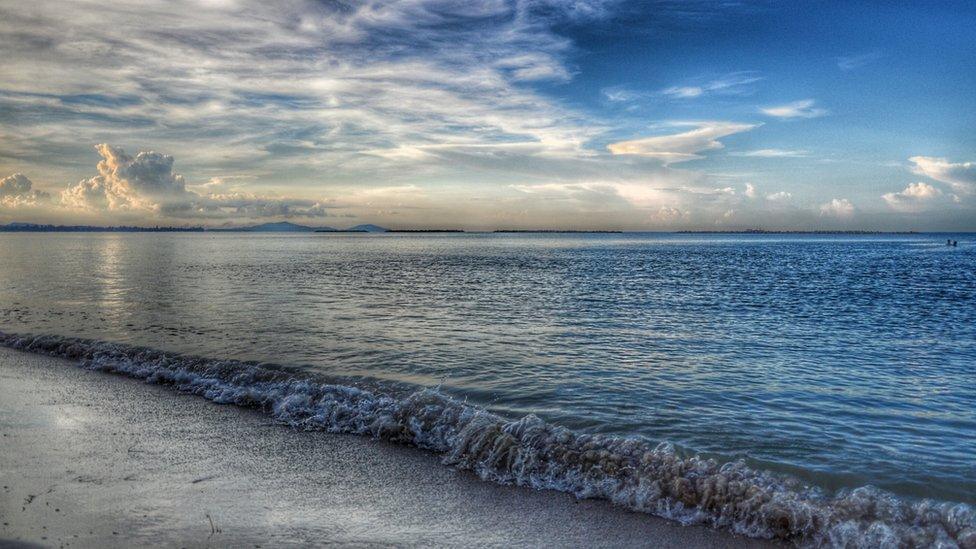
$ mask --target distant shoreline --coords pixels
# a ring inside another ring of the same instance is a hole
[[[692,230],[672,231],[676,234],[759,234],[763,235],[768,234],[795,234],[802,235],[806,234],[810,235],[827,234],[860,235],[908,235],[925,234],[918,231],[879,231],[857,230],[770,230],[751,229],[747,230],[730,230],[726,231],[714,230]]]
[[[234,232],[273,233],[349,233],[450,234],[613,234],[636,233],[650,234],[717,235],[908,235],[931,234],[969,234],[971,231],[935,231],[930,233],[923,231],[821,230],[771,230],[757,229],[735,230],[697,230],[651,231],[551,229],[501,229],[484,231],[456,229],[388,229],[370,225],[370,229],[356,227],[347,229],[339,229],[328,227],[309,227],[284,223],[278,224],[268,224],[245,227],[186,227],[156,226],[152,227],[126,226],[53,225],[47,224],[10,223],[5,225],[0,225],[0,232],[166,232],[211,232],[215,233]]]

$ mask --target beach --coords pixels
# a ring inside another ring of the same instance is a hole
[[[150,546],[239,546],[325,545],[356,546],[550,546],[757,547],[774,545],[699,526],[686,527],[644,514],[628,512],[603,501],[574,499],[571,495],[485,483],[472,474],[444,466],[432,454],[363,437],[296,430],[273,422],[268,416],[249,409],[222,405],[128,378],[80,369],[71,361],[0,348],[0,547],[25,543],[59,547]]]

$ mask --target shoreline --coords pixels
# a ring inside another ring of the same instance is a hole
[[[474,474],[442,465],[435,454],[358,436],[289,428],[256,411],[175,393],[169,388],[119,376],[81,369],[73,361],[0,348],[0,485],[0,546],[14,541],[67,546],[142,546],[147,545],[222,546],[310,544],[425,546],[541,546],[774,547],[779,545],[701,526],[685,526],[645,514],[628,511],[601,500],[578,500],[565,493],[497,485],[479,480]]]

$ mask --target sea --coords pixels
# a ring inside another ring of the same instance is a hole
[[[704,523],[748,535],[814,546],[976,546],[976,234],[847,234],[505,233],[270,234],[266,233],[0,233],[0,345],[72,359],[85,367],[171,385],[179,392],[264,410],[280,422],[303,428],[364,435],[427,449],[451,466],[472,471],[490,482],[560,490],[687,523]]]

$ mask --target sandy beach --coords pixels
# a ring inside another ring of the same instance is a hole
[[[602,501],[578,500],[566,494],[494,485],[440,464],[434,455],[361,437],[298,431],[274,423],[257,411],[222,405],[123,377],[83,370],[68,361],[0,348],[0,546],[31,544],[58,547],[149,546],[269,546],[292,545],[391,546],[570,546],[749,547],[764,543],[701,527],[685,527],[654,517],[622,510]]]

